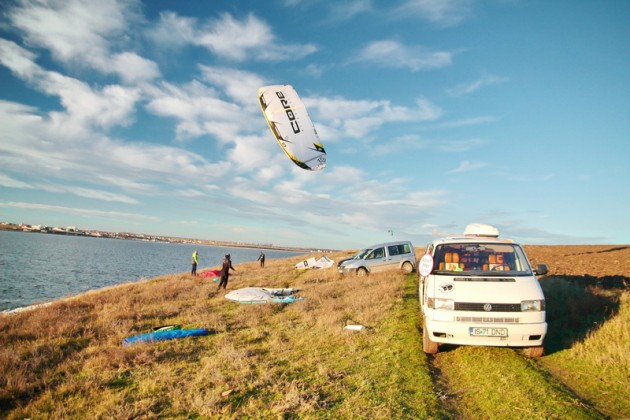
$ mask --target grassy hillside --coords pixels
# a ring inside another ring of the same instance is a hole
[[[297,287],[305,300],[290,304],[240,305],[226,300],[213,281],[186,275],[167,276],[90,293],[30,311],[0,317],[0,418],[84,417],[289,417],[360,418],[529,417],[597,418],[607,416],[628,417],[628,360],[623,350],[628,348],[627,325],[630,312],[627,290],[605,290],[611,310],[597,306],[597,326],[573,325],[574,332],[560,334],[563,325],[550,323],[559,338],[551,341],[553,350],[539,361],[526,360],[518,350],[464,347],[447,348],[435,357],[426,357],[422,352],[415,274],[386,273],[363,278],[339,277],[334,269],[297,271],[293,267],[302,257],[270,261],[263,270],[256,263],[238,264],[227,290],[246,286]],[[122,347],[122,338],[165,324],[181,324],[186,328],[209,328],[209,336]],[[588,301],[595,292],[570,283],[566,288],[578,290],[574,299]],[[369,328],[358,333],[342,329],[348,323],[365,325]],[[546,289],[548,300],[561,295],[561,290]],[[583,389],[577,385],[585,374],[593,378]],[[598,382],[617,381],[617,385],[594,387]],[[558,308],[559,323],[567,309]],[[331,257],[336,260],[348,253],[336,253]]]

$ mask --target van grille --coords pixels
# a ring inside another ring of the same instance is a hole
[[[490,303],[491,307],[491,311],[487,311],[483,308],[488,303],[475,303],[459,302],[455,302],[454,310],[459,311],[464,311],[497,312],[521,312],[521,307],[520,303],[516,304]]]
[[[489,323],[520,323],[520,318],[498,317],[494,318],[488,317],[455,317],[455,322],[465,322],[470,323],[468,322]]]

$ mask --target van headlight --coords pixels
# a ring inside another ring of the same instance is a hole
[[[521,301],[521,312],[539,312],[545,310],[545,300],[524,300],[526,301]]]
[[[432,298],[428,298],[428,302],[427,303],[429,308],[431,309],[454,310],[454,300],[452,299]]]

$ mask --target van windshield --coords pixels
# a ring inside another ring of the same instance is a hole
[[[489,276],[496,275],[500,276],[509,275],[533,275],[531,267],[521,247],[515,244],[477,243],[457,243],[455,244],[445,244],[437,246],[434,255],[434,272],[451,272],[466,276],[484,275]]]
[[[363,259],[368,253],[372,251],[372,249],[364,249],[360,251],[351,258],[355,259]]]

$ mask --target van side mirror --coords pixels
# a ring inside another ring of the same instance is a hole
[[[537,264],[537,266],[534,272],[535,275],[540,276],[544,275],[548,273],[548,268],[546,264]]]

